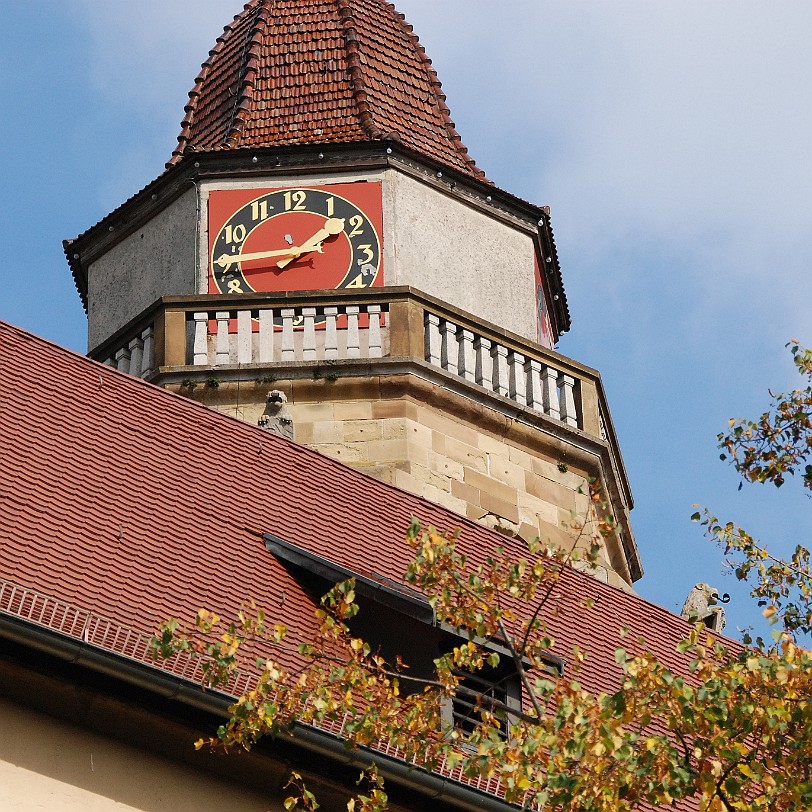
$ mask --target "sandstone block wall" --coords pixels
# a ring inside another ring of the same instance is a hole
[[[411,397],[377,398],[371,389],[343,379],[336,384],[322,381],[278,381],[272,385],[288,394],[288,407],[294,421],[296,440],[373,476],[507,534],[550,541],[562,547],[586,546],[593,535],[594,512],[588,493],[588,473],[561,459],[552,443],[548,454],[527,450]],[[622,550],[604,547],[596,576],[624,589],[632,588]],[[216,406],[254,424],[263,412],[264,391],[257,389],[255,402],[237,407],[228,402],[228,392],[219,392]],[[324,396],[331,392],[338,398],[331,401]],[[346,400],[344,396],[354,394],[362,397]],[[587,524],[580,534],[576,526]]]

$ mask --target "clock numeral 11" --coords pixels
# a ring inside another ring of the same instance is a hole
[[[253,201],[251,205],[252,209],[252,216],[253,220],[264,220],[268,218],[268,204],[267,200],[262,200],[258,201]]]

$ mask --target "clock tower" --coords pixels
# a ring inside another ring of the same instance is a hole
[[[589,479],[599,479],[618,525],[617,537],[605,540],[596,576],[627,590],[643,574],[629,520],[632,498],[598,372],[553,349],[571,323],[547,207],[534,206],[491,184],[463,147],[431,63],[404,17],[386,0],[250,0],[218,38],[189,96],[178,144],[163,175],[64,248],[89,318],[89,355],[250,423],[268,426],[283,402],[296,441],[506,533],[577,547],[592,535],[596,508],[587,495]]]

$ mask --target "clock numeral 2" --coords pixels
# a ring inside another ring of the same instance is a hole
[[[350,218],[350,223],[353,227],[353,230],[348,235],[350,238],[361,235],[363,233],[363,229],[361,227],[364,223],[364,219],[361,215],[356,215]]]

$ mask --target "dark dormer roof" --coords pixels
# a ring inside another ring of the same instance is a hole
[[[252,0],[224,31],[203,66],[191,93],[178,144],[169,165],[180,162],[188,153],[311,144],[329,144],[370,141],[398,141],[411,150],[478,179],[484,179],[484,173],[475,166],[454,127],[437,75],[412,29],[391,3],[380,0]]]

